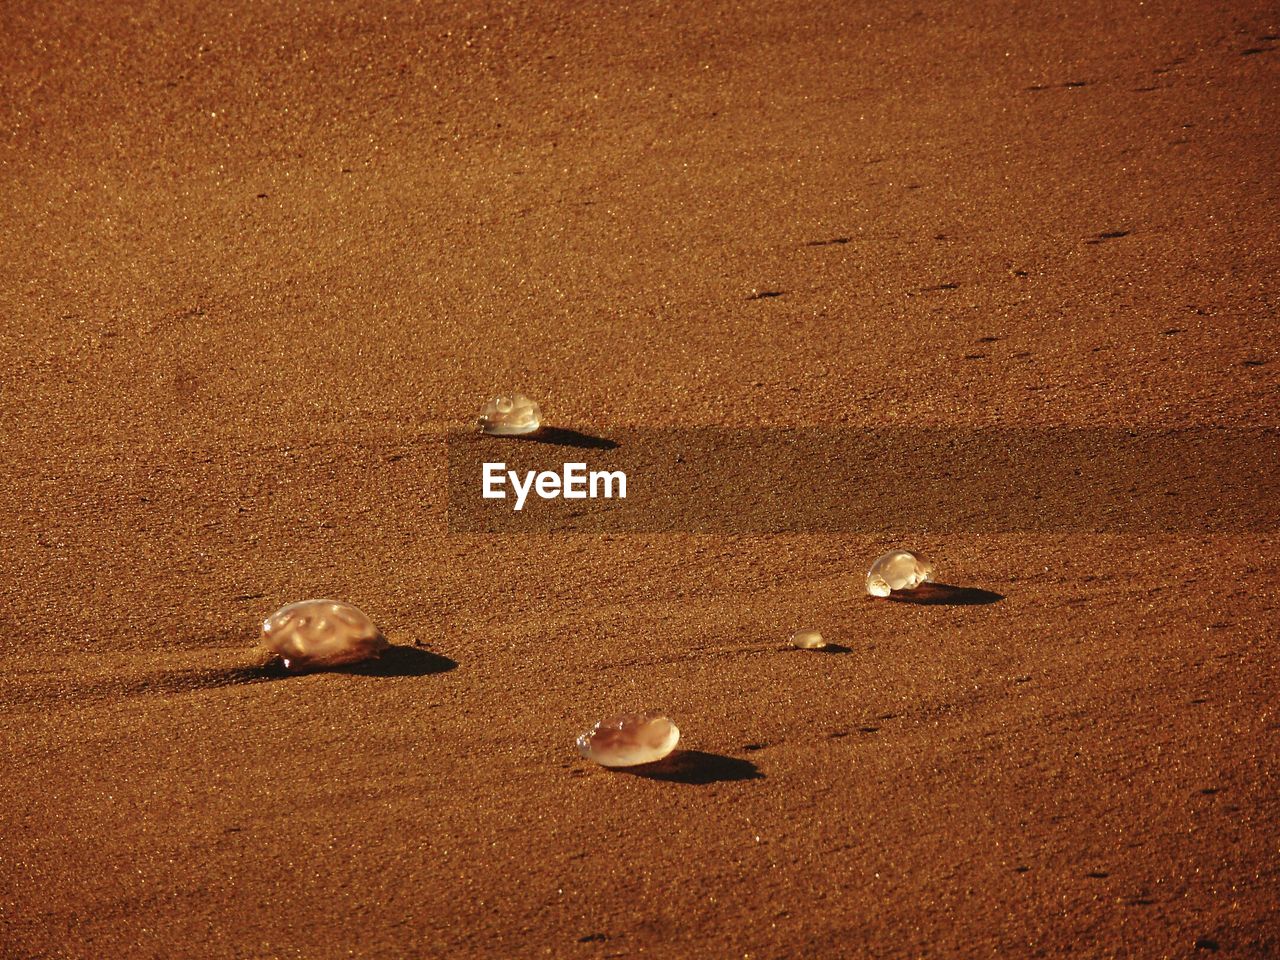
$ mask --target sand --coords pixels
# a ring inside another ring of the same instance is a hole
[[[525,390],[554,425],[592,436],[675,429],[1275,427],[1280,20],[1267,2],[922,6],[900,3],[497,4],[87,4],[53,0],[0,9],[0,627],[0,957],[15,958],[1275,956],[1280,950],[1280,813],[1276,500],[1257,529],[1221,529],[1210,516],[1157,532],[984,526],[693,533],[676,504],[669,530],[498,534],[450,529],[446,439],[496,390]],[[286,601],[332,595],[367,610],[398,650],[369,670],[292,677],[265,669],[253,649],[261,619]],[[604,771],[577,758],[573,738],[606,714],[653,707],[677,720],[685,754],[649,775]],[[943,580],[993,602],[890,603],[863,596],[865,565],[899,544],[926,552]],[[836,654],[791,650],[797,628],[819,628]],[[593,451],[545,445],[554,460]]]

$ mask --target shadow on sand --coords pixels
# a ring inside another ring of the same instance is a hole
[[[392,646],[376,660],[331,669],[314,671],[286,670],[278,659],[259,664],[208,668],[178,667],[139,676],[88,678],[78,681],[61,680],[56,685],[34,686],[23,693],[15,702],[37,705],[75,699],[97,700],[122,697],[184,694],[226,687],[276,681],[303,676],[309,673],[326,673],[382,677],[413,677],[445,672],[455,668],[458,664],[452,659],[414,647]]]
[[[457,662],[451,658],[416,647],[402,646],[391,646],[376,659],[352,665],[335,672],[340,672],[368,676],[391,677],[412,677],[447,672],[457,667]]]
[[[664,759],[651,764],[627,768],[617,768],[617,772],[659,781],[701,785],[715,783],[763,779],[764,775],[751,761],[695,750],[679,750]]]
[[[419,648],[407,646],[391,646],[375,659],[338,667],[313,670],[288,670],[278,660],[261,667],[247,669],[245,673],[252,674],[254,679],[277,679],[315,673],[326,673],[380,677],[414,677],[447,672],[457,667],[458,663],[450,658]]]
[[[619,445],[616,441],[566,428],[554,427],[545,427],[532,434],[504,437],[503,441],[512,440],[544,444],[555,446],[564,446],[585,449],[612,450]]]
[[[926,581],[913,590],[892,593],[888,599],[893,602],[921,605],[983,605],[996,603],[1004,599],[1004,595],[988,590]]]

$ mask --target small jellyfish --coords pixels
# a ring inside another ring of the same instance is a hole
[[[932,577],[934,570],[933,565],[923,556],[912,551],[901,549],[896,549],[883,554],[872,565],[866,576],[866,589],[871,596],[888,597],[893,590],[912,590]]]
[[[618,716],[598,722],[591,730],[577,737],[577,747],[584,757],[606,767],[626,767],[655,762],[669,755],[678,743],[680,734],[675,724],[660,711]]]
[[[503,436],[530,434],[538,430],[541,425],[541,413],[538,404],[523,394],[517,393],[509,395],[501,395],[488,400],[481,408],[478,420],[480,431],[485,434]]]
[[[796,648],[810,650],[817,650],[824,649],[827,645],[822,636],[817,630],[801,630],[794,633],[791,639],[793,644]]]
[[[365,613],[352,605],[328,599],[313,599],[292,603],[279,609],[264,621],[262,629],[262,644],[270,651],[280,656],[286,669],[304,670],[338,666],[376,657],[389,646],[379,630]]]

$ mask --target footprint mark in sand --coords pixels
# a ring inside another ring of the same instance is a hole
[[[1135,906],[1147,906],[1152,905],[1156,902],[1149,897],[1136,896],[1127,898],[1124,902],[1128,905]]]
[[[1057,88],[1081,88],[1089,85],[1091,81],[1079,80],[1063,82],[1059,84],[1034,84],[1024,89],[1031,92],[1039,92]]]
[[[878,733],[881,728],[871,725],[865,725],[857,727],[853,730],[841,730],[833,731],[828,734],[828,739],[834,740],[843,739],[849,736],[854,732],[869,734]]]
[[[836,730],[828,733],[828,739],[835,740],[846,738],[855,732],[869,735],[881,732],[881,727],[875,724],[865,723],[851,730]],[[897,719],[900,715],[896,713],[891,712],[878,715],[875,719],[881,722]]]

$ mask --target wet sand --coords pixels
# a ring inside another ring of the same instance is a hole
[[[0,417],[0,783],[0,957],[705,957],[1274,956],[1280,949],[1276,524],[1225,533],[1210,518],[1165,533],[1039,531],[1014,507],[1001,529],[702,534],[630,532],[496,534],[450,531],[446,439],[495,390],[526,390],[556,427],[594,437],[668,428],[1276,427],[1276,228],[1280,22],[1271,4],[1082,4],[1018,11],[985,2],[946,12],[900,4],[598,5],[94,5],[8,3],[0,32]],[[398,649],[370,668],[294,678],[265,667],[253,649],[261,619],[286,601],[332,595],[366,609]],[[677,719],[686,751],[658,770],[613,774],[577,759],[572,738],[606,713],[653,706]],[[925,551],[959,593],[901,604],[864,597],[866,563],[899,543]],[[821,655],[786,648],[796,628],[815,627],[845,651]],[[909,483],[873,492],[900,505]]]

